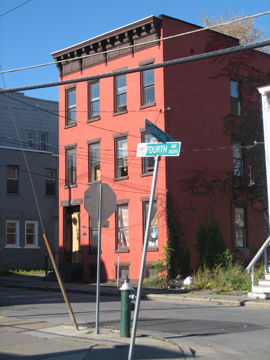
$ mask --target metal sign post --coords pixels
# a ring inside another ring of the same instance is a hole
[[[97,264],[97,275],[96,294],[96,322],[95,333],[99,335],[99,313],[100,293],[100,275],[101,245],[101,223],[102,203],[102,185],[100,182],[99,187],[99,193],[98,212],[98,245]]]
[[[133,358],[134,345],[135,341],[138,317],[141,297],[141,293],[145,263],[146,256],[148,244],[148,237],[150,225],[151,216],[152,208],[154,198],[158,169],[159,162],[160,160],[160,156],[155,156],[155,160],[153,177],[150,196],[148,211],[145,231],[144,238],[143,253],[141,263],[140,273],[138,285],[137,290],[135,309],[133,320],[132,332],[130,345],[129,349],[128,360],[132,360]]]
[[[115,212],[116,208],[116,195],[113,191],[108,184],[104,184],[95,182],[85,191],[84,196],[84,207],[90,216],[91,217],[90,226],[96,226],[97,222],[98,232],[98,240],[97,263],[97,274],[96,297],[96,322],[95,333],[98,334],[99,332],[99,314],[100,292],[100,281],[101,259],[101,227],[109,227],[109,222],[105,221]]]

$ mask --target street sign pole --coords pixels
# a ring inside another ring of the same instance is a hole
[[[158,169],[159,162],[160,160],[160,156],[156,155],[155,158],[153,177],[149,202],[147,218],[144,236],[143,252],[142,256],[140,272],[139,280],[137,290],[135,309],[133,320],[132,332],[130,345],[129,349],[128,360],[132,360],[133,358],[134,346],[136,334],[137,324],[141,297],[141,293],[145,263],[146,256],[147,252],[148,242],[148,238],[151,216],[152,209],[154,198]]]
[[[96,295],[96,322],[95,333],[99,335],[99,313],[100,293],[100,272],[101,252],[101,224],[102,204],[102,183],[100,183],[99,186],[99,191],[98,212],[98,244],[97,265],[97,274]]]

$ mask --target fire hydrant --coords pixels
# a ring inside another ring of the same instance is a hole
[[[120,332],[120,337],[130,337],[130,330],[131,316],[131,312],[132,306],[131,301],[132,295],[131,297],[131,292],[133,289],[129,283],[129,279],[127,275],[126,279],[124,279],[124,283],[120,289],[121,291],[121,311]]]

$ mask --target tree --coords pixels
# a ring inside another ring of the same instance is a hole
[[[213,30],[239,39],[241,45],[242,45],[257,41],[261,41],[266,38],[266,30],[262,28],[258,28],[256,22],[256,18],[235,22],[231,24],[216,27]],[[208,17],[205,13],[199,12],[202,22],[202,26],[207,27],[216,25],[223,24],[230,21],[247,17],[245,13],[239,14],[234,10],[230,15],[225,10],[222,14],[210,17]],[[269,53],[270,47],[266,47],[262,50]]]

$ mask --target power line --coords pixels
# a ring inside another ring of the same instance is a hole
[[[0,18],[1,17],[13,11],[22,6],[31,1],[32,0],[28,0],[23,3],[19,5],[14,8],[13,8],[10,10],[2,14],[0,14]]]
[[[270,14],[270,11],[266,11],[266,12],[244,17],[243,18],[231,20],[227,22],[220,24],[211,25],[211,26],[198,29],[183,33],[172,35],[168,37],[153,40],[141,43],[140,44],[128,45],[124,47],[121,47],[121,50],[132,49],[139,46],[150,45],[150,44],[168,40],[183,36],[192,34],[208,30],[212,30],[216,28],[226,26],[237,22],[251,19],[265,15]],[[93,54],[85,55],[78,57],[56,61],[35,65],[14,69],[7,70],[3,71],[0,71],[0,73],[6,73],[32,69],[52,65],[56,65],[64,62],[80,60],[86,58],[104,54],[112,53],[119,50],[118,48],[116,49],[108,50],[100,52]]]
[[[234,47],[223,49],[187,57],[170,60],[156,64],[152,64],[134,68],[130,69],[120,70],[107,73],[79,78],[53,82],[14,88],[4,89],[0,89],[0,93],[6,93],[8,92],[23,91],[44,88],[70,84],[74,83],[91,81],[110,77],[114,77],[120,75],[129,74],[151,69],[155,69],[196,61],[203,60],[215,57],[222,56],[263,47],[270,45],[270,39],[259,42],[246,45],[241,45]]]

